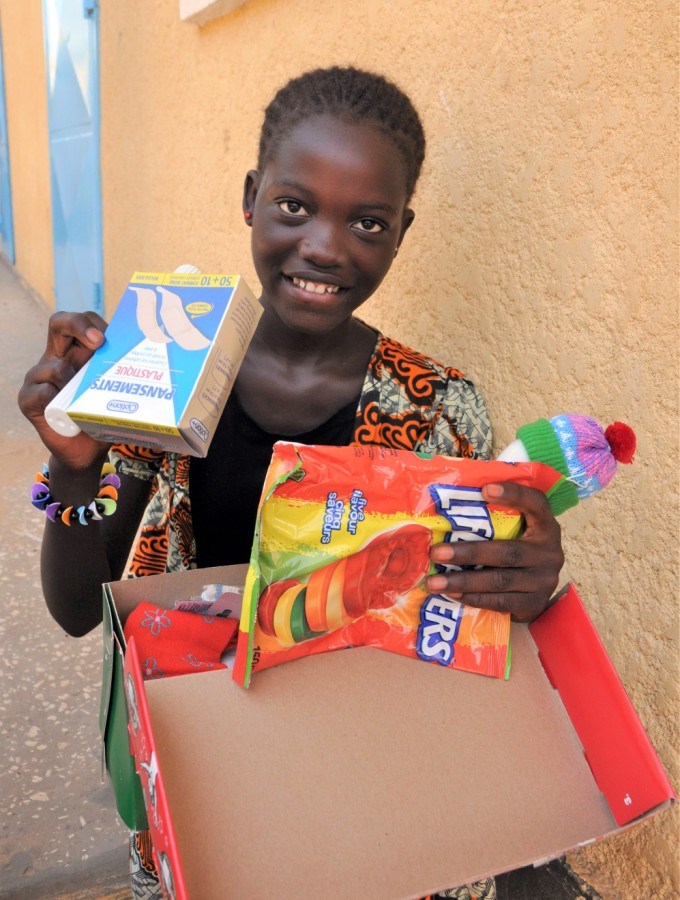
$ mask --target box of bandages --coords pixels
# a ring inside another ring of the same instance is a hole
[[[135,272],[107,328],[105,341],[79,375],[79,381],[65,413],[78,427],[100,441],[131,443],[204,457],[262,311],[258,301],[241,276]]]
[[[570,585],[533,624],[511,624],[512,672],[508,681],[448,669],[367,646],[309,656],[256,674],[248,691],[233,681],[229,651],[211,662],[204,652],[185,646],[190,674],[162,678],[161,644],[176,626],[171,613],[183,599],[201,595],[207,584],[243,585],[245,566],[130,579],[105,586],[105,617],[128,635],[120,692],[128,704],[130,735],[143,790],[157,865],[167,897],[221,900],[225,897],[417,898],[554,857],[632,826],[671,805],[673,789],[575,589]],[[150,603],[137,630],[129,624],[141,602]]]

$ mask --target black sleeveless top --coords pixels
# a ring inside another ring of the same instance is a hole
[[[245,413],[233,392],[228,400],[206,458],[191,458],[189,475],[192,517],[198,568],[249,562],[258,504],[274,443],[280,440],[294,441],[299,443],[341,446],[349,444],[353,436],[356,411],[359,403],[360,395],[311,432],[294,435],[273,434],[265,431]],[[220,510],[227,510],[226,515],[220,515]]]

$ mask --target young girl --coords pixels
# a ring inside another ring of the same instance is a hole
[[[251,229],[253,259],[262,290],[262,316],[206,459],[198,459],[121,445],[109,448],[82,434],[72,439],[58,437],[44,421],[44,407],[102,343],[105,322],[95,314],[56,313],[50,320],[46,353],[26,377],[19,403],[50,452],[50,494],[65,505],[88,505],[97,492],[101,468],[108,454],[116,464],[122,482],[116,514],[83,528],[47,520],[42,551],[43,588],[50,613],[71,635],[84,635],[101,621],[100,584],[121,577],[141,520],[141,533],[132,554],[131,571],[136,576],[188,568],[248,562],[257,504],[274,441],[284,439],[317,444],[372,444],[486,459],[491,451],[491,432],[481,394],[463,375],[382,335],[353,315],[384,279],[415,216],[410,203],[424,157],[425,141],[420,120],[409,99],[385,78],[348,67],[309,72],[282,87],[266,110],[260,139],[258,166],[246,175],[243,199],[244,222]],[[486,485],[485,498],[521,510],[527,528],[519,541],[440,544],[432,549],[432,560],[464,566],[460,572],[429,577],[428,588],[472,605],[507,611],[525,622],[542,612],[556,586],[563,561],[559,528],[542,493],[518,484]],[[475,888],[477,896],[494,896],[491,882]]]

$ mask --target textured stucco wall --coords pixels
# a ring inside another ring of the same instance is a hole
[[[362,313],[374,325],[470,373],[487,395],[500,447],[516,426],[538,416],[573,410],[594,415],[605,423],[621,418],[637,427],[638,458],[606,492],[565,515],[566,577],[576,582],[639,714],[674,783],[678,785],[678,473],[677,10],[672,0],[481,0],[471,1],[349,0],[320,8],[313,0],[254,0],[203,28],[181,23],[174,0],[146,0],[143,11],[135,0],[103,1],[101,22],[102,136],[105,284],[109,312],[134,269],[167,269],[187,260],[211,271],[239,270],[255,285],[240,205],[243,175],[254,163],[261,111],[275,89],[290,76],[315,65],[344,61],[383,71],[408,89],[423,116],[430,143],[424,173],[414,200],[417,217],[390,276]],[[575,857],[606,898],[673,898],[680,893],[677,852],[678,814],[676,810]],[[24,85],[7,88],[15,179],[28,170],[39,184],[21,184],[22,202],[34,210],[33,236],[18,263],[21,270],[43,294],[45,276],[37,261],[50,259],[43,93],[35,86],[43,71],[35,61]],[[0,0],[6,57],[20,70],[19,47],[9,53],[8,32],[24,19],[32,43],[38,4]],[[19,124],[29,117],[22,104],[31,104],[37,142]],[[16,159],[30,150],[37,161]]]
[[[8,139],[10,160],[16,269],[41,296],[54,303],[54,291],[47,111],[47,98],[41,3],[36,0],[0,0],[0,23],[2,32]]]

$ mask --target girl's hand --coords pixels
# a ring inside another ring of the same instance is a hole
[[[38,364],[28,371],[18,397],[20,409],[33,425],[47,448],[66,465],[74,469],[86,468],[102,455],[106,446],[83,433],[71,438],[60,436],[49,427],[44,416],[45,407],[91,357],[96,349],[103,343],[107,323],[94,312],[78,313],[58,312],[50,317],[46,349]]]
[[[509,540],[444,543],[435,545],[430,552],[432,561],[440,564],[462,566],[483,566],[478,570],[472,569],[430,576],[426,581],[427,589],[472,606],[511,613],[514,620],[525,622],[530,621],[543,612],[556,588],[564,559],[561,543],[561,529],[543,493],[538,490],[509,482],[484,486],[482,493],[485,500],[496,505],[512,507],[525,515],[525,531],[519,540]]]

